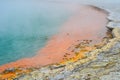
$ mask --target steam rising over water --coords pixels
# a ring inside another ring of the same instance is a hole
[[[34,1],[30,2],[32,1],[0,1],[0,65],[17,60],[18,59],[26,57],[30,57],[34,55],[40,48],[44,46],[49,37],[56,33],[60,25],[62,25],[67,19],[69,15],[71,15],[70,11],[64,5],[60,4],[50,3],[39,1],[39,3]]]

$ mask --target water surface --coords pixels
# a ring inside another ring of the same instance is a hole
[[[64,4],[59,4],[46,2],[40,1],[14,1],[16,0],[9,1],[5,0],[7,1],[0,1],[0,65],[5,64],[10,62],[15,61],[21,58],[34,56],[39,49],[42,48],[50,37],[51,36],[56,33],[59,28],[59,26],[63,24],[71,13],[70,12]]]

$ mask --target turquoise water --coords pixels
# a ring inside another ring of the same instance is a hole
[[[0,65],[2,65],[10,62],[15,61],[22,58],[34,56],[38,50],[43,47],[48,40],[52,35],[56,33],[59,28],[68,18],[68,17],[70,14],[69,10],[64,5],[60,4],[52,3],[41,1],[19,1],[15,0],[9,1],[3,1],[1,0],[0,3]]]

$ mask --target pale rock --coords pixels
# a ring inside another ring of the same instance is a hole
[[[119,13],[115,13],[111,12],[107,18],[112,21],[116,22],[120,22],[120,14]]]
[[[120,72],[112,72],[108,75],[103,76],[99,79],[104,80],[120,80]]]
[[[116,28],[116,27],[120,28],[120,23],[114,22],[109,22],[107,25],[108,28]]]
[[[120,38],[120,28],[117,27],[113,29],[112,33],[114,37],[119,38]]]

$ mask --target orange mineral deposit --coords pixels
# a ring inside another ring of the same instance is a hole
[[[11,62],[11,63],[0,66],[0,71],[2,71],[8,68],[15,67],[27,67],[44,66],[50,64],[57,63],[61,62],[63,59],[63,57],[69,58],[73,58],[75,55],[74,51],[71,50],[74,50],[74,45],[78,44],[80,42],[78,41],[88,40],[92,40],[92,43],[93,45],[98,43],[106,36],[107,28],[105,27],[107,22],[106,16],[107,18],[107,13],[104,11],[98,8],[91,6],[79,6],[79,8],[75,11],[74,15],[71,16],[61,27],[58,33],[59,34],[54,35],[40,51],[37,52],[39,53],[35,56],[31,58],[27,58],[19,60],[15,62]],[[83,53],[79,52],[81,53],[77,56],[80,58],[84,57],[84,50]],[[91,50],[93,50],[89,47],[86,47],[86,49]],[[67,54],[66,56],[64,55]],[[75,59],[76,61],[76,58]]]

